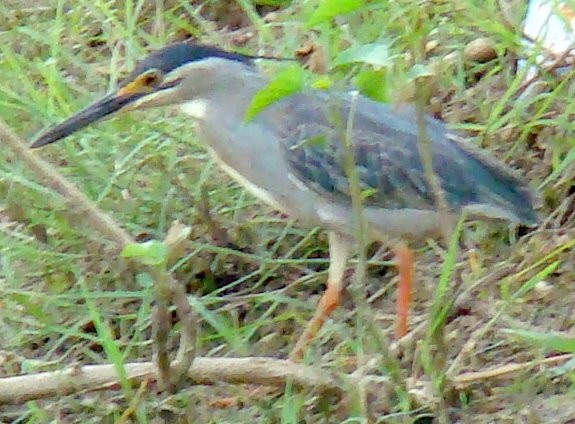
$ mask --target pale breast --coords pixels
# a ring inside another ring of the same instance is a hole
[[[220,168],[257,198],[261,200],[272,207],[281,211],[285,211],[285,209],[277,199],[269,192],[263,189],[249,180],[221,159],[212,148],[207,149]]]

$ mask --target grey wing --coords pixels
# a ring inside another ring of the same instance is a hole
[[[361,97],[355,109],[351,134],[355,163],[365,204],[386,209],[433,209],[435,205],[433,193],[426,180],[418,148],[417,128],[414,115],[409,110],[397,111],[389,107]],[[350,111],[349,97],[344,95],[337,97],[335,107],[325,105],[331,100],[320,96],[302,96],[291,99],[288,112],[284,115],[282,144],[287,162],[297,177],[309,187],[324,196],[330,196],[341,202],[350,202],[350,191],[348,178],[343,166],[343,147],[342,140],[345,136],[345,127]],[[502,165],[453,136],[441,122],[428,117],[426,124],[426,129],[430,144],[434,168],[449,208],[455,212],[468,205],[488,205],[507,212],[524,222],[532,222],[535,216],[530,192],[523,182]]]
[[[434,203],[420,168],[417,151],[413,152],[383,135],[367,130],[357,129],[352,131],[354,161],[361,189],[364,195],[363,204],[389,209],[417,208],[422,209],[430,209]],[[351,199],[349,180],[344,167],[344,149],[342,143],[342,131],[322,124],[308,122],[298,125],[292,133],[284,139],[286,156],[289,164],[299,179],[318,193],[348,203]]]

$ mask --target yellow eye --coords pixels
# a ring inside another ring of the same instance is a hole
[[[162,79],[162,72],[156,69],[151,69],[142,74],[138,79],[141,85],[145,87],[155,88],[161,83]]]
[[[163,74],[161,70],[155,69],[150,69],[137,76],[133,81],[126,84],[118,90],[117,94],[121,96],[127,95],[142,94],[152,93],[161,85],[163,78]]]

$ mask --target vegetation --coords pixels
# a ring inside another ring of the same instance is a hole
[[[146,51],[186,37],[240,51],[279,57],[299,57],[307,64],[306,85],[340,87],[350,82],[371,97],[388,102],[424,101],[427,112],[445,121],[502,160],[522,170],[542,196],[541,227],[531,232],[485,223],[467,223],[448,247],[431,241],[418,248],[411,336],[392,346],[395,270],[386,249],[371,258],[362,287],[354,287],[311,347],[306,362],[317,369],[348,373],[370,384],[344,387],[344,393],[328,395],[287,382],[279,391],[246,384],[189,385],[170,395],[154,385],[133,389],[124,378],[116,388],[0,406],[2,422],[129,422],[257,423],[470,422],[565,422],[575,418],[573,361],[539,362],[562,353],[574,353],[575,175],[573,69],[559,75],[550,68],[531,78],[526,74],[541,50],[526,48],[521,37],[524,1],[362,1],[358,0],[252,1],[128,0],[124,1],[6,0],[0,3],[0,119],[26,140],[110,90]],[[304,229],[260,203],[223,175],[208,157],[189,122],[171,110],[149,111],[118,117],[35,153],[48,161],[137,241],[163,240],[176,219],[189,226],[176,254],[147,262],[148,268],[130,266],[108,236],[90,225],[84,212],[58,194],[48,181],[39,179],[19,152],[4,147],[0,168],[0,375],[9,376],[72,368],[78,364],[114,364],[120,377],[125,363],[152,360],[152,308],[159,275],[171,275],[186,293],[198,318],[196,352],[201,357],[265,356],[284,359],[312,313],[322,291],[328,262],[326,237],[321,231]],[[176,313],[166,316],[175,324],[168,340],[169,354],[175,353],[181,324]],[[272,74],[287,66],[285,62],[261,61],[262,71]],[[487,57],[474,55],[469,46],[484,39]],[[123,256],[155,256],[131,250]],[[517,363],[512,373],[504,366]]]

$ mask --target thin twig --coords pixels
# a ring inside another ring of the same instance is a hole
[[[475,372],[469,372],[458,375],[452,381],[454,388],[460,390],[485,380],[489,380],[501,378],[508,378],[512,375],[532,368],[538,366],[550,366],[559,364],[567,361],[575,357],[575,354],[564,354],[540,360],[536,360],[523,363],[511,363],[496,368]]]
[[[168,291],[171,295],[171,302],[176,306],[176,313],[182,324],[182,329],[180,332],[180,340],[178,352],[175,360],[172,365],[174,383],[179,384],[182,377],[190,367],[193,361],[195,355],[196,333],[197,323],[183,286],[172,277],[164,279]],[[180,258],[185,252],[185,248],[191,233],[191,227],[185,225],[179,221],[174,221],[167,233],[164,242],[168,250],[168,260],[166,265],[170,265],[170,258]],[[164,269],[163,274],[169,277],[168,271]]]
[[[153,321],[153,343],[158,375],[158,380],[161,390],[175,391],[176,385],[172,377],[170,366],[169,352],[167,346],[171,325],[171,321],[169,311],[169,302],[171,297],[171,292],[166,280],[166,275],[169,275],[164,269],[154,269],[153,273],[155,306],[153,312],[152,323]]]
[[[541,77],[541,70],[548,73],[557,69],[562,66],[567,65],[565,62],[568,57],[572,54],[575,48],[573,46],[566,49],[563,53],[558,56],[551,62],[546,65],[541,65],[542,69],[537,72],[532,76],[526,80],[522,82],[518,89],[516,93],[519,94],[523,91],[534,82]]]
[[[453,229],[453,225],[450,219],[450,214],[443,189],[441,185],[433,164],[433,153],[427,131],[425,108],[424,90],[423,83],[417,79],[416,83],[416,101],[415,105],[417,130],[418,148],[425,179],[431,189],[434,199],[436,211],[438,212],[443,239],[447,247],[450,242]]]
[[[129,406],[124,411],[120,417],[114,424],[124,424],[128,422],[130,417],[135,413],[137,408],[148,388],[149,383],[149,379],[144,379],[141,383],[136,393],[130,402]]]
[[[389,349],[391,342],[375,321],[368,303],[358,293],[358,288],[363,286],[367,271],[367,250],[368,234],[364,215],[363,198],[359,176],[356,166],[353,144],[353,137],[354,121],[359,93],[354,91],[351,95],[350,108],[342,138],[344,151],[343,160],[346,175],[349,181],[349,187],[352,203],[353,222],[354,226],[353,231],[359,250],[358,259],[354,274],[354,283],[348,290],[352,296],[360,324],[366,326],[381,348],[380,362],[389,374],[397,395],[401,397],[407,392],[399,361],[391,353]],[[367,410],[367,394],[363,385],[358,386],[362,409]],[[364,365],[364,360],[360,357],[358,362]],[[401,399],[407,401],[409,399]]]
[[[64,200],[70,204],[69,210],[76,216],[82,216],[82,226],[87,224],[112,241],[121,249],[127,244],[135,242],[131,236],[118,225],[111,217],[104,213],[87,197],[71,183],[60,174],[49,164],[37,156],[36,152],[31,150],[27,144],[20,137],[16,136],[4,122],[0,119],[0,137],[3,146],[7,146],[14,151],[20,161],[24,162],[26,167],[36,175],[38,181],[60,194]],[[73,224],[78,219],[70,219]]]
[[[353,220],[353,232],[358,248],[358,262],[354,271],[354,279],[351,292],[358,314],[357,326],[362,326],[366,324],[364,317],[373,315],[369,313],[369,305],[362,297],[358,295],[357,290],[364,285],[367,271],[367,250],[366,226],[360,181],[357,169],[353,141],[353,134],[355,118],[359,93],[355,90],[351,95],[350,109],[348,114],[343,142],[344,152],[343,160],[345,168],[346,175],[349,181],[349,188],[351,197]],[[361,385],[357,387],[357,392],[359,404],[363,416],[367,416],[367,395],[364,387]],[[359,349],[358,356],[359,363],[363,363],[363,349]]]
[[[434,167],[433,149],[427,131],[425,108],[428,93],[424,81],[420,78],[415,78],[415,104],[417,135],[417,146],[423,170],[425,180],[430,188],[433,195],[435,210],[438,214],[439,226],[445,245],[450,246],[453,230],[453,225],[442,185]],[[445,397],[445,380],[441,378],[441,374],[444,370],[447,356],[445,342],[445,321],[443,321],[431,332],[433,320],[429,320],[428,335],[421,357],[422,363],[428,358],[432,366],[430,370],[435,394],[438,399],[438,415],[437,419],[440,424],[449,422]],[[425,56],[425,36],[414,47],[413,52],[416,58],[416,63],[423,63]],[[431,342],[435,348],[432,355],[431,351]],[[444,300],[447,294],[443,292]],[[422,24],[418,22],[418,27]]]
[[[197,326],[196,317],[187,299],[187,295],[183,287],[174,278],[169,278],[168,283],[170,291],[172,296],[171,301],[175,306],[177,315],[182,325],[178,352],[175,360],[172,364],[173,375],[175,378],[174,382],[178,383],[183,377],[194,361],[195,355],[196,331]]]

